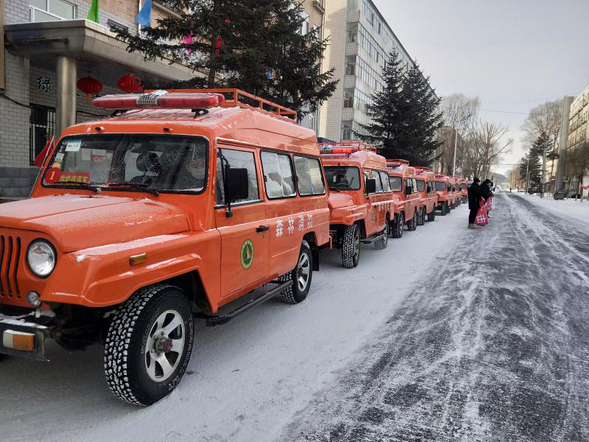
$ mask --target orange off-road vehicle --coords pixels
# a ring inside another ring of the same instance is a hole
[[[391,230],[392,238],[402,238],[405,223],[409,231],[415,231],[418,225],[423,225],[423,220],[419,219],[421,215],[420,206],[420,196],[417,190],[417,185],[415,177],[415,169],[409,166],[409,162],[405,160],[393,160],[387,159],[388,174],[391,187],[395,197],[395,215]]]
[[[415,167],[417,188],[417,191],[420,196],[420,215],[417,220],[422,222],[418,225],[423,225],[423,222],[426,216],[428,221],[433,221],[435,220],[438,197],[435,184],[435,175],[430,168],[424,167]]]
[[[461,196],[461,203],[467,203],[468,201],[468,180],[464,178],[460,177],[459,180],[459,185]]]
[[[45,360],[45,341],[52,338],[67,349],[77,349],[96,342],[105,344],[104,363],[107,384],[117,397],[132,404],[148,406],[170,393],[179,383],[189,362],[193,344],[193,315],[205,319],[208,325],[219,325],[277,294],[287,303],[296,304],[306,299],[318,261],[318,248],[329,244],[329,212],[324,175],[314,132],[294,124],[295,112],[236,90],[220,90],[213,93],[157,91],[145,94],[104,96],[93,101],[96,107],[118,109],[114,117],[73,126],[66,130],[48,156],[30,199],[0,205],[0,353]],[[243,104],[243,98],[259,103],[257,107]]]
[[[460,178],[456,176],[451,176],[450,178],[452,202],[451,209],[454,209],[458,207],[461,203],[462,198],[462,194],[459,186],[460,182]]]
[[[372,243],[378,249],[387,248],[390,222],[394,215],[393,196],[389,183],[385,159],[376,153],[376,148],[357,142],[336,144],[321,144],[322,159],[329,189],[330,226],[334,247],[342,249],[342,263],[345,268],[354,268],[359,264],[361,243]]]
[[[435,180],[436,189],[438,196],[437,210],[440,210],[442,216],[444,216],[450,212],[454,205],[455,199],[456,199],[455,195],[452,191],[452,184],[450,180],[450,177],[444,174],[437,173],[435,176]]]

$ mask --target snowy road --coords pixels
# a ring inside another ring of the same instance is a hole
[[[499,195],[490,225],[479,231],[469,231],[467,240],[456,245],[447,260],[432,272],[431,278],[404,302],[358,359],[346,369],[336,385],[318,394],[305,410],[299,414],[282,436],[281,440],[324,441],[588,441],[589,434],[589,226],[571,218],[562,218],[516,195]]]
[[[69,353],[52,346],[52,361],[46,364],[9,358],[0,363],[0,439],[4,441],[154,441],[408,441],[483,440],[498,441],[589,440],[589,271],[589,239],[586,224],[554,215],[515,195],[499,195],[491,225],[479,231],[466,230],[467,208],[463,207],[392,242],[383,252],[365,246],[358,269],[343,270],[337,252],[323,254],[322,272],[315,274],[311,297],[294,308],[273,300],[219,328],[197,327],[194,351],[188,374],[173,394],[148,409],[138,409],[119,402],[110,394],[102,373],[102,350],[97,346],[84,353]]]

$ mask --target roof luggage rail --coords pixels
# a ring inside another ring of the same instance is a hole
[[[297,112],[289,108],[259,97],[236,88],[212,88],[210,89],[170,89],[166,92],[173,93],[200,93],[219,94],[224,97],[224,101],[218,105],[224,107],[239,107],[258,111],[273,115],[292,122],[297,122]]]

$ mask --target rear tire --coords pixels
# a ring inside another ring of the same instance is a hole
[[[106,379],[111,391],[120,399],[133,405],[148,406],[167,396],[180,383],[189,362],[193,344],[194,328],[191,304],[180,289],[172,285],[159,284],[139,290],[128,300],[118,308],[109,327],[105,345],[104,364]]]
[[[293,281],[293,284],[288,288],[281,292],[279,296],[282,301],[288,304],[297,304],[305,300],[310,290],[313,273],[313,259],[311,250],[307,241],[303,240],[296,267],[291,271],[279,278],[279,281]]]
[[[385,222],[385,228],[381,233],[380,231],[380,235],[382,235],[381,239],[378,240],[374,242],[374,247],[378,250],[382,250],[386,249],[388,245],[389,231],[390,227],[389,226],[389,222],[388,217]]]
[[[398,213],[400,214],[395,214],[395,220],[393,223],[392,230],[391,228],[393,238],[400,238],[403,236],[404,226],[404,214],[402,213]]]
[[[358,266],[360,255],[360,247],[361,241],[360,228],[358,224],[353,224],[345,227],[342,245],[342,263],[344,268],[352,269]]]
[[[448,214],[448,208],[447,210],[448,203],[446,202],[444,202],[441,207],[441,216],[446,216],[447,212]]]

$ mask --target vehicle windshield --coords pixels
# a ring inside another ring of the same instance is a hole
[[[349,166],[325,166],[325,172],[329,189],[337,191],[346,190],[359,190],[361,185],[359,169],[357,167]]]
[[[72,136],[62,139],[43,179],[43,184],[47,186],[71,188],[79,183],[80,187],[85,186],[117,188],[121,190],[137,191],[137,189],[147,189],[160,192],[201,192],[205,185],[208,155],[208,140],[198,137],[163,135],[141,135],[117,134],[115,135],[96,135]]]
[[[446,189],[446,184],[444,182],[436,181],[436,190],[441,191],[445,191]]]
[[[389,179],[390,184],[392,192],[398,192],[402,191],[402,177],[390,176]]]
[[[417,180],[417,191],[420,192],[424,192],[425,190],[425,181],[421,180]]]

